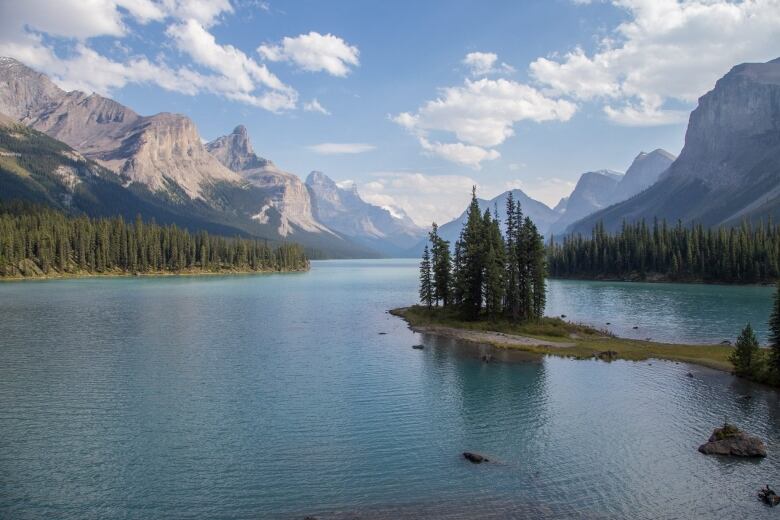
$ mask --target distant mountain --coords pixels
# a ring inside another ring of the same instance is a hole
[[[309,191],[300,178],[293,174],[281,170],[272,162],[256,155],[250,143],[247,131],[243,125],[238,125],[231,134],[220,137],[206,144],[206,149],[224,165],[247,180],[254,186],[263,190],[265,194],[264,206],[252,218],[261,222],[268,222],[271,218],[271,212],[278,214],[280,221],[276,232],[285,237],[294,232],[296,228],[309,232],[334,235],[330,229],[317,220],[313,214],[311,197]]]
[[[241,159],[238,148],[231,151],[238,162],[226,160],[222,150],[214,144],[216,156],[211,154],[203,144],[194,123],[183,115],[165,113],[144,117],[115,101],[95,94],[89,95],[79,91],[65,92],[43,75],[10,58],[0,58],[0,112],[67,145],[122,178],[127,189],[143,187],[171,212],[179,215],[197,212],[215,223],[228,221],[246,234],[273,240],[293,240],[328,256],[373,256],[377,254],[313,221],[306,186],[296,177],[279,170],[270,162],[251,156],[251,146]],[[239,161],[255,159],[266,164],[246,164]]]
[[[562,233],[572,223],[609,205],[615,191],[623,178],[621,173],[610,170],[600,170],[583,173],[580,177],[573,191],[566,202],[565,210],[549,228],[549,232],[555,234]]]
[[[609,205],[624,201],[638,194],[653,185],[675,160],[675,156],[662,149],[657,149],[649,153],[642,152],[635,158],[623,177],[617,185],[610,198]]]
[[[541,234],[545,234],[549,231],[550,227],[558,218],[559,214],[543,203],[531,198],[518,188],[511,191],[515,201],[520,203],[524,216],[530,217]],[[439,226],[439,235],[452,245],[459,239],[461,231],[467,219],[467,207],[458,218]],[[510,191],[507,191],[490,200],[478,199],[481,212],[490,209],[493,213],[494,207],[498,209],[499,220],[505,225],[506,203]],[[417,244],[412,251],[417,255],[421,254],[427,238]]]
[[[744,219],[757,220],[780,217],[780,58],[766,63],[750,63],[736,66],[717,82],[714,88],[699,99],[698,107],[691,113],[682,152],[655,184],[635,197],[592,215],[570,227],[569,231],[588,233],[597,222],[603,221],[608,230],[617,230],[623,221],[650,220],[656,217],[670,221],[697,222],[708,226],[737,224]]]
[[[335,182],[322,172],[312,171],[306,179],[306,185],[312,195],[315,215],[317,219],[338,232],[380,252],[387,256],[407,256],[409,248],[415,244],[426,234],[426,230],[418,226],[401,210],[392,211],[366,202],[361,198],[354,183],[349,189],[340,188]]]
[[[563,213],[566,211],[566,207],[568,203],[569,198],[567,195],[566,197],[562,197],[553,209],[556,213]]]

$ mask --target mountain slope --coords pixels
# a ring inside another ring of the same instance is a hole
[[[633,198],[592,215],[570,227],[568,231],[588,233],[597,222],[603,221],[608,230],[617,230],[623,221],[658,218],[687,223],[698,222],[708,226],[737,224],[743,219],[754,220],[780,216],[780,58],[770,62],[737,65],[717,82],[714,88],[699,99],[698,106],[691,114],[682,152],[656,184]]]
[[[173,180],[190,198],[203,198],[203,190],[219,181],[240,182],[240,178],[213,158],[203,146],[194,123],[187,116],[165,113],[144,117],[115,101],[96,94],[88,95],[80,91],[64,92],[47,78],[15,60],[3,58],[0,65],[0,112],[16,116],[23,123],[69,145],[109,169],[147,186],[153,191],[171,191],[169,184]]]
[[[144,117],[115,101],[98,95],[63,91],[45,76],[10,58],[0,58],[0,112],[71,146],[87,159],[92,160],[121,177],[127,189],[147,192],[157,199],[153,203],[177,215],[196,213],[216,225],[227,222],[246,233],[272,240],[290,239],[308,246],[312,257],[319,255],[311,249],[319,249],[328,256],[377,256],[373,252],[299,216],[305,209],[279,202],[279,193],[291,185],[305,198],[309,197],[306,188],[298,177],[278,171],[252,179],[245,178],[224,165],[205,148],[194,123],[183,115],[165,113]]]
[[[643,191],[653,185],[658,179],[669,167],[675,159],[674,155],[662,149],[656,149],[649,153],[642,152],[635,158],[623,177],[618,184],[612,194],[609,201],[609,205],[624,201]]]
[[[99,216],[121,215],[127,219],[134,219],[139,213],[148,219],[154,218],[158,223],[175,224],[193,229],[203,229],[219,234],[249,236],[261,230],[243,228],[239,222],[232,222],[200,204],[182,205],[171,205],[156,196],[144,186],[137,184],[127,187],[128,179],[111,171],[88,159],[65,144],[17,122],[12,118],[0,114],[0,199],[7,201],[21,199],[47,205],[70,212]]]
[[[562,233],[570,224],[584,217],[609,205],[614,192],[623,178],[621,173],[610,170],[600,170],[583,173],[580,177],[566,204],[565,210],[550,227],[549,231],[554,234]]]
[[[206,149],[225,166],[238,174],[254,186],[262,190],[265,194],[263,205],[253,218],[262,222],[268,221],[269,212],[273,210],[279,214],[281,219],[277,231],[281,236],[287,236],[295,232],[296,228],[305,232],[333,234],[329,229],[315,218],[312,211],[312,202],[308,189],[296,175],[282,171],[272,162],[256,155],[250,143],[247,131],[243,125],[238,125],[232,133],[218,138],[206,144]]]
[[[417,243],[427,232],[418,226],[406,214],[393,214],[387,209],[365,202],[360,196],[355,185],[350,189],[342,189],[335,182],[322,172],[315,171],[310,173],[306,180],[306,184],[312,196],[316,218],[331,228],[388,256],[406,256],[410,247]]]

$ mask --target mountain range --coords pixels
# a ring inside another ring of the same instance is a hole
[[[94,215],[122,214],[132,219],[137,212],[162,222],[215,232],[298,242],[306,246],[313,257],[416,256],[422,249],[426,232],[399,209],[378,207],[362,199],[356,185],[339,185],[322,172],[312,171],[305,181],[255,153],[245,126],[239,125],[230,133],[204,144],[194,123],[184,115],[168,113],[143,116],[110,98],[76,91],[65,92],[44,75],[11,58],[0,58],[0,199],[25,198],[67,210]],[[689,119],[684,148],[678,158],[661,149],[639,153],[624,174],[609,169],[584,172],[570,195],[551,208],[516,189],[511,193],[544,235],[587,233],[600,221],[613,232],[625,221],[661,219],[716,226],[780,216],[780,58],[767,63],[749,63],[736,66],[702,97]],[[466,213],[438,228],[445,240],[456,241]],[[481,210],[497,208],[501,216],[509,191],[489,200],[479,200]]]
[[[780,58],[766,63],[748,63],[735,66],[707,93],[700,98],[697,107],[690,115],[683,151],[656,183],[635,197],[595,213],[571,226],[567,231],[588,233],[596,223],[603,222],[607,230],[617,230],[623,221],[651,220],[657,217],[673,222],[700,223],[706,226],[735,225],[744,220],[755,221],[780,217]]]
[[[373,214],[366,210],[362,227],[340,232],[316,218],[312,191],[300,178],[277,167],[274,163],[255,154],[244,126],[240,125],[230,134],[204,144],[194,123],[184,115],[167,113],[144,116],[113,100],[96,94],[62,90],[46,76],[11,58],[0,58],[0,114],[61,143],[87,161],[91,170],[113,173],[100,178],[114,183],[112,199],[122,199],[114,205],[131,208],[139,206],[135,194],[140,193],[145,202],[161,209],[153,214],[164,221],[208,229],[218,229],[224,233],[254,236],[275,241],[290,240],[306,245],[312,256],[343,257],[371,257],[386,254],[383,249],[370,247],[378,235],[408,248],[418,241],[424,231],[410,227],[408,219],[394,216],[381,208],[373,206]],[[0,197],[9,198],[10,186],[19,184],[9,169],[4,169]],[[67,205],[59,192],[63,186],[44,184],[53,192],[43,198]],[[70,208],[90,214],[99,213],[91,204]]]

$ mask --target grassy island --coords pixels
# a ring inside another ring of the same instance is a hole
[[[442,308],[427,309],[421,305],[390,310],[391,314],[403,318],[416,332],[436,334],[479,343],[490,344],[497,348],[515,349],[534,353],[581,359],[599,358],[609,360],[621,359],[639,361],[654,358],[696,364],[720,370],[732,372],[734,368],[728,358],[735,349],[727,345],[705,345],[671,344],[648,341],[619,338],[585,325],[571,323],[559,318],[546,317],[536,321],[518,323],[507,320],[489,320],[467,321],[458,318],[457,314]]]

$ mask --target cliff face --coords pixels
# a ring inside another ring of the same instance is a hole
[[[715,88],[700,98],[698,107],[691,114],[685,140],[685,146],[670,173],[674,177],[694,177],[702,180],[710,187],[724,187],[739,184],[743,179],[740,172],[765,156],[770,149],[780,145],[780,58],[763,64],[746,63],[736,66],[715,84]]]
[[[65,93],[44,75],[31,69],[14,59],[0,56],[0,112],[16,120],[23,121],[37,114],[49,107],[54,107],[61,99]]]
[[[227,167],[264,193],[263,204],[253,218],[262,223],[272,222],[272,212],[278,217],[278,231],[281,236],[287,236],[295,232],[296,227],[309,232],[320,233],[330,233],[329,229],[314,217],[311,196],[307,188],[299,177],[280,169],[270,161],[256,155],[250,142],[246,128],[241,124],[230,134],[218,138],[206,144],[206,149],[223,165]]]
[[[205,189],[217,182],[223,181],[239,183],[243,180],[223,166],[208,153],[202,144],[194,123],[185,116],[165,113],[144,117],[115,101],[96,94],[88,95],[80,91],[65,92],[43,75],[12,59],[4,58],[0,62],[0,111],[13,116],[25,124],[71,146],[87,157],[117,173],[124,174],[132,181],[142,183],[154,191],[176,192],[180,189],[193,199],[203,199]]]
[[[763,220],[770,216],[777,220],[780,214],[780,58],[767,63],[737,65],[715,84],[713,89],[700,98],[697,108],[691,113],[683,150],[656,184],[633,198],[594,214],[570,227],[568,231],[588,233],[597,222],[602,221],[608,230],[617,230],[623,221],[662,219],[674,222],[679,219],[686,223],[697,222],[708,226],[737,224],[743,220]]]
[[[250,142],[247,129],[244,125],[239,125],[234,129],[232,133],[225,136],[221,136],[206,144],[206,149],[224,165],[235,172],[263,168],[273,163],[268,160],[260,157],[256,155]]]

